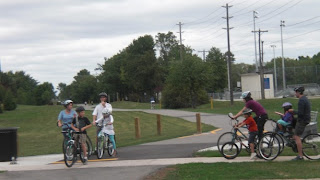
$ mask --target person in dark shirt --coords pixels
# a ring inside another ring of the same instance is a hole
[[[80,134],[75,134],[75,139],[79,141],[81,144],[82,150],[83,148],[84,158],[85,160],[83,164],[87,164],[87,157],[86,140],[86,133],[87,135],[86,129],[91,127],[92,125],[87,117],[83,116],[85,115],[85,111],[84,107],[80,106],[76,108],[76,111],[78,115],[78,117],[74,118],[71,124],[71,128],[77,132],[83,132]]]
[[[302,150],[301,134],[302,135],[304,131],[306,126],[310,123],[311,118],[310,114],[311,110],[311,106],[309,101],[307,97],[303,95],[305,89],[303,88],[305,87],[294,88],[296,98],[299,98],[298,105],[298,111],[297,111],[294,113],[299,115],[298,116],[297,122],[295,128],[294,136],[293,137],[297,145],[298,152],[298,156],[292,160],[304,160]]]

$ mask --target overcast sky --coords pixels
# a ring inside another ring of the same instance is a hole
[[[226,13],[226,9],[222,7],[228,3],[233,6],[229,9],[229,14],[234,17],[230,19],[230,27],[234,27],[230,32],[231,50],[235,55],[236,63],[244,62],[252,65],[255,61],[253,26],[253,9],[259,12],[256,22],[256,29],[269,30],[261,36],[264,43],[265,61],[270,61],[273,56],[273,52],[270,46],[272,44],[276,45],[275,54],[281,57],[281,47],[280,20],[284,20],[286,27],[283,28],[284,50],[284,57],[296,58],[301,55],[306,56],[312,56],[320,51],[320,15],[319,11],[320,1],[311,0],[196,0],[1,0],[0,5],[0,58],[2,71],[18,71],[23,70],[41,83],[47,81],[53,83],[55,88],[61,82],[69,84],[73,81],[73,77],[82,69],[88,69],[94,76],[101,72],[93,70],[99,65],[104,63],[104,57],[111,57],[131,43],[133,39],[146,34],[154,36],[159,32],[166,33],[170,31],[175,32],[179,38],[177,22],[183,22],[182,31],[183,43],[193,48],[195,53],[202,57],[198,51],[207,50],[214,46],[220,48],[224,53],[227,49],[227,37],[226,30],[222,29],[226,27],[226,20],[222,18]]]

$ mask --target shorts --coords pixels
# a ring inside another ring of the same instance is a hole
[[[80,138],[79,141],[81,144],[85,144],[86,142],[86,134],[74,134],[74,138],[77,142],[78,138]]]
[[[309,123],[301,121],[297,121],[295,128],[294,135],[299,136],[300,137],[303,133],[305,129],[305,128]]]
[[[291,124],[291,123],[285,121],[281,119],[282,120],[278,120],[277,123],[283,126],[287,126]]]
[[[255,137],[257,136],[258,132],[256,131],[252,132],[249,132],[249,137],[248,141],[249,145],[250,143],[254,143]]]

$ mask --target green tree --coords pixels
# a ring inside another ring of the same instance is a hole
[[[4,105],[4,109],[8,111],[15,110],[17,106],[17,105],[14,99],[13,92],[12,94],[11,90],[8,89],[6,92],[3,103]]]
[[[70,86],[71,94],[70,98],[74,101],[80,103],[82,103],[86,101],[95,100],[97,95],[97,80],[95,76],[91,75],[89,71],[85,69],[81,70],[80,70],[74,78],[74,80],[71,84]],[[68,88],[65,90],[69,90]]]
[[[44,82],[36,87],[35,92],[36,105],[43,105],[50,104],[52,100],[53,99],[55,98],[55,94],[54,89],[52,84],[48,82]]]
[[[227,67],[226,58],[224,55],[218,48],[212,47],[207,55],[205,64],[208,66],[209,70],[208,79],[209,79],[207,89],[208,92],[222,92],[225,87],[226,89],[227,83]]]
[[[208,98],[207,94],[205,90],[208,79],[208,75],[209,71],[205,63],[198,57],[194,55],[187,54],[182,62],[180,61],[172,63],[168,77],[163,92],[163,102],[165,107],[170,108],[180,108],[191,107],[195,108],[198,105],[208,102]]]

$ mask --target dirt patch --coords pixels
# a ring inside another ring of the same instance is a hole
[[[143,178],[143,180],[162,180],[171,172],[175,171],[177,169],[174,167],[165,167],[158,170],[159,171],[154,172]]]

